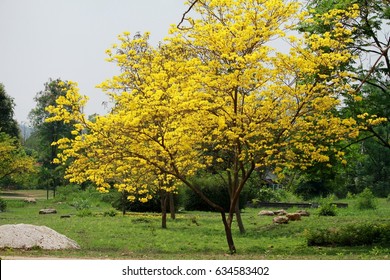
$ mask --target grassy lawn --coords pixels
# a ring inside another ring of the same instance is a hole
[[[24,223],[38,225],[45,225],[74,240],[81,246],[81,250],[49,251],[36,249],[28,250],[4,249],[0,250],[0,256],[77,258],[86,259],[390,259],[390,248],[374,246],[338,247],[309,247],[304,233],[308,230],[347,225],[351,223],[370,222],[390,223],[390,203],[385,199],[379,201],[379,207],[375,210],[357,210],[354,206],[354,200],[342,201],[351,204],[347,209],[338,209],[337,216],[333,217],[321,217],[315,214],[318,210],[312,208],[310,217],[303,217],[302,220],[283,225],[276,225],[272,223],[272,217],[257,216],[260,209],[245,209],[242,216],[248,233],[241,235],[236,228],[233,235],[238,253],[234,255],[227,254],[227,247],[221,219],[218,213],[200,212],[179,212],[175,220],[168,220],[168,229],[162,229],[160,215],[156,213],[129,213],[123,217],[119,212],[113,217],[103,214],[113,210],[110,206],[102,202],[93,203],[90,216],[83,216],[69,203],[51,199],[45,200],[46,193],[37,192],[38,202],[34,204],[26,204],[22,200],[6,198],[8,205],[7,211],[0,213],[0,224],[13,224]],[[58,210],[58,214],[38,215],[38,211],[45,207],[52,207]],[[60,216],[69,214],[72,218],[60,218]],[[34,195],[33,191],[29,191],[29,195]],[[288,211],[293,212],[294,208]]]

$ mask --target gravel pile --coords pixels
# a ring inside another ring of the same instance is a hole
[[[0,248],[18,248],[23,249],[38,248],[49,250],[74,249],[80,249],[80,246],[76,242],[61,234],[45,226],[38,226],[27,224],[11,224],[7,225],[0,225]]]

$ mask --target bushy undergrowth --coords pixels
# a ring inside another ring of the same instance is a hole
[[[213,202],[223,207],[225,211],[229,211],[230,203],[230,199],[227,188],[226,182],[220,177],[216,175],[204,175],[206,176],[194,178],[192,181],[193,184],[202,190],[206,197],[210,198]],[[195,192],[188,188],[186,188],[183,194],[183,206],[185,210],[192,211],[216,211],[198,196]],[[245,192],[242,192],[240,198],[239,205],[241,210],[245,206],[247,201],[247,197]]]
[[[93,211],[92,213],[91,209],[84,208],[84,209],[77,210],[76,216],[77,215],[79,217],[86,217],[91,216],[93,215]]]
[[[110,217],[114,217],[118,214],[117,213],[115,210],[111,209],[112,210],[108,210],[103,213],[104,218],[105,217],[109,216]]]
[[[81,189],[80,186],[74,185],[69,185],[65,186],[62,186],[57,188],[57,190],[55,200],[57,201],[66,202],[70,202],[85,195]]]
[[[284,196],[282,191],[280,190],[274,190],[270,188],[266,187],[262,187],[261,189],[257,191],[256,196],[257,197],[253,200],[256,202],[256,201],[263,202],[279,202],[283,200]]]
[[[357,195],[357,207],[359,210],[376,209],[377,207],[377,201],[374,195],[370,189],[369,188],[365,188],[361,193]]]
[[[70,205],[76,208],[76,210],[83,210],[91,208],[91,204],[88,199],[78,198],[74,198]]]
[[[390,244],[390,223],[382,224],[364,223],[362,224],[353,224],[340,228],[334,227],[326,229],[318,230],[306,230],[305,234],[307,241],[308,246],[352,246],[371,245],[375,244],[386,245]]]
[[[320,199],[319,203],[320,205],[319,211],[318,214],[320,216],[336,216],[337,214],[337,209],[336,205],[333,204],[335,197],[333,196],[328,196],[328,197]]]
[[[55,201],[61,202],[65,202],[74,207],[78,210],[89,208],[95,205],[99,205],[102,201],[102,194],[97,191],[94,187],[88,187],[83,191],[80,186],[74,185],[63,186],[58,188],[56,198],[55,196]]]
[[[0,198],[0,212],[2,212],[6,211],[7,207],[7,203],[4,199]]]
[[[92,216],[93,214],[92,207],[99,207],[102,202],[102,194],[98,192],[94,187],[88,187],[83,191],[80,186],[74,185],[66,185],[68,186],[58,187],[57,194],[54,201],[62,202],[66,202],[70,206],[74,207],[77,210],[76,215],[79,217],[83,217]]]

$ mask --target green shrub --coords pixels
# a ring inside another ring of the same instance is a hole
[[[328,186],[327,182],[321,179],[314,179],[299,184],[295,190],[295,194],[303,198],[305,201],[310,200],[316,197],[324,196],[328,195],[331,191],[330,187]]]
[[[230,205],[230,199],[225,181],[219,176],[215,175],[203,175],[205,176],[195,178],[191,181],[194,185],[201,189],[205,196],[211,199],[215,203],[223,207],[228,212]],[[215,211],[215,209],[210,206],[198,196],[195,192],[188,188],[186,188],[184,200],[183,202],[185,210],[192,211]],[[241,210],[245,206],[246,202],[246,196],[243,192],[240,197],[239,205]]]
[[[77,211],[76,215],[79,217],[85,217],[92,216],[92,214],[93,214],[91,210],[89,209],[83,208],[85,209],[81,209]]]
[[[57,194],[55,199],[56,201],[67,202],[72,202],[79,199],[88,200],[94,204],[96,204],[102,201],[103,195],[97,191],[95,187],[91,186],[83,188],[81,186],[77,185],[68,185],[66,186],[62,186],[57,188]]]
[[[0,212],[5,212],[7,208],[7,203],[4,199],[0,198]]]
[[[76,208],[76,210],[83,210],[91,208],[91,205],[88,199],[76,198],[74,198],[70,205]]]
[[[353,224],[346,226],[342,228],[333,228],[318,230],[308,231],[307,229],[305,232],[305,237],[307,238],[307,242],[308,246],[352,246],[371,245],[375,244],[386,245],[390,244],[390,223],[382,224],[378,224],[366,223],[364,224]]]
[[[115,210],[111,209],[112,210],[107,211],[106,210],[103,214],[104,217],[108,216],[110,217],[114,217],[118,214],[117,213]]]
[[[263,187],[257,192],[255,200],[259,201],[260,202],[278,202],[282,201],[283,197],[281,192],[277,190],[274,190],[268,187]]]
[[[361,193],[357,195],[357,207],[359,210],[376,209],[377,207],[377,201],[371,190],[369,188],[365,188]]]
[[[67,185],[65,186],[61,186],[57,188],[55,200],[58,201],[64,202],[65,201],[71,201],[79,197],[81,197],[80,196],[82,192],[79,185]]]
[[[349,199],[355,199],[356,195],[350,192],[348,192],[346,198]]]
[[[337,214],[337,210],[336,212],[337,207],[335,205],[329,204],[324,205],[320,206],[318,214],[320,216],[336,216]]]
[[[332,195],[325,198],[320,199],[319,203],[320,205],[318,215],[321,216],[336,216],[337,212],[337,208],[335,204],[333,203],[334,201],[334,196]]]
[[[276,189],[274,190],[269,187],[267,187],[263,186],[262,188],[255,193],[254,198],[251,199],[252,204],[255,205],[262,202],[295,202],[300,201],[300,198],[295,195],[294,193],[287,191],[283,189]]]

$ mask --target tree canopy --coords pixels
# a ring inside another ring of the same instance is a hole
[[[15,104],[13,98],[10,97],[6,92],[4,85],[0,83],[0,132],[2,132],[6,133],[12,137],[14,137],[19,138],[20,134],[19,128],[17,122],[14,118],[14,112]]]
[[[51,114],[44,109],[47,107],[56,104],[56,100],[65,95],[70,86],[67,81],[49,79],[49,81],[44,84],[44,89],[36,94],[34,101],[36,102],[36,106],[29,112],[29,118],[33,128],[33,132],[25,145],[36,151],[38,156],[38,160],[41,164],[41,168],[39,176],[39,184],[42,186],[53,189],[55,195],[56,186],[63,183],[64,169],[52,163],[56,157],[58,152],[57,146],[51,144],[61,138],[72,138],[71,129],[72,131],[72,123],[65,123],[61,121],[47,123],[46,119],[50,118]]]
[[[27,155],[24,150],[20,145],[18,139],[10,137],[7,133],[0,132],[0,183],[3,183],[3,181],[10,181],[18,183],[23,181],[25,175],[36,172],[35,159],[32,157]]]

